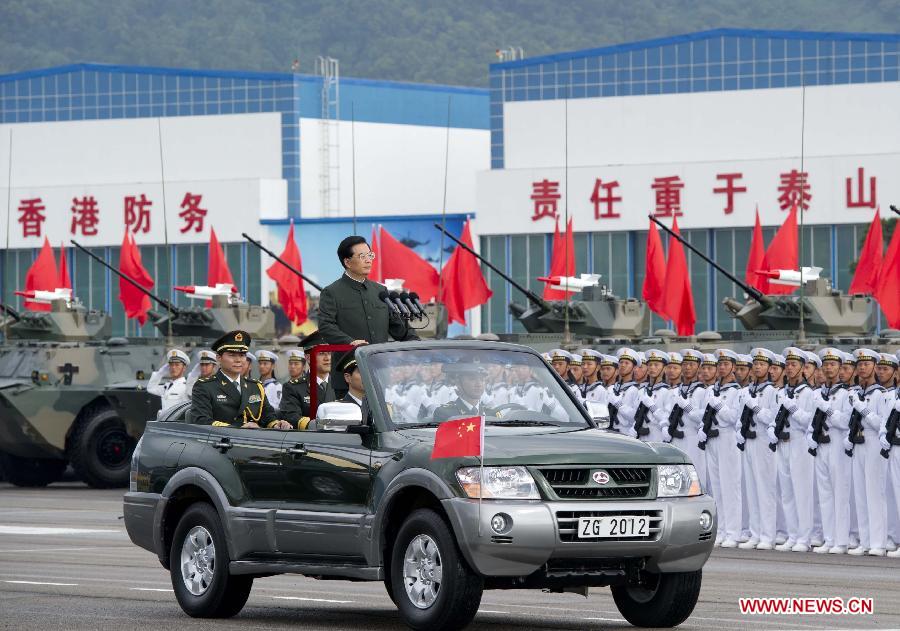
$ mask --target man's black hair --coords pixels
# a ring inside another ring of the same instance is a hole
[[[360,244],[367,244],[367,241],[363,236],[353,235],[347,237],[340,242],[337,250],[337,254],[342,267],[346,268],[344,260],[353,256],[353,246]]]

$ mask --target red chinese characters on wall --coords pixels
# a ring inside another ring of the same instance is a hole
[[[22,237],[42,237],[42,226],[46,218],[44,212],[46,209],[41,198],[37,198],[21,199],[18,209],[19,216],[17,221],[22,225]]]
[[[126,230],[131,230],[134,235],[139,232],[148,233],[151,228],[151,221],[150,210],[153,203],[142,193],[139,197],[135,196],[126,196],[124,199],[124,220]]]
[[[559,181],[544,180],[532,183],[532,192],[533,208],[532,221],[536,221],[544,217],[556,218],[558,211],[557,203],[561,196],[559,192]]]
[[[747,192],[747,188],[736,184],[737,180],[743,179],[743,173],[734,172],[732,173],[722,173],[716,175],[716,180],[723,180],[723,185],[717,188],[713,188],[713,193],[718,194],[723,194],[726,196],[725,201],[724,214],[732,214],[734,210],[734,198],[736,194]]]
[[[622,201],[622,196],[616,195],[615,191],[619,186],[619,182],[616,180],[604,183],[601,179],[597,178],[594,187],[590,200],[594,207],[595,219],[619,218],[621,215],[615,211],[614,204]]]
[[[808,179],[808,172],[799,172],[794,168],[789,172],[780,174],[780,178],[781,182],[777,189],[780,194],[778,198],[778,203],[781,210],[787,210],[795,206],[801,208],[805,211],[809,209],[809,204],[812,198],[811,189]]]
[[[655,193],[655,211],[654,213],[656,217],[679,217],[683,215],[681,208],[681,190],[685,187],[679,176],[667,176],[654,178],[651,188]]]
[[[846,208],[868,208],[875,209],[877,205],[877,198],[876,177],[873,176],[869,178],[869,185],[868,198],[866,198],[865,191],[865,179],[863,166],[857,169],[857,176],[858,180],[857,184],[856,197],[853,197],[852,186],[852,177],[846,177]]]
[[[204,223],[204,219],[208,211],[200,207],[202,199],[202,195],[194,195],[189,192],[186,193],[180,206],[183,211],[179,213],[179,217],[184,221],[184,225],[180,229],[181,234],[192,230],[198,233],[203,232]]]
[[[84,196],[80,198],[73,198],[72,202],[71,211],[72,215],[70,229],[71,234],[75,235],[79,233],[83,236],[95,236],[99,233],[97,227],[99,223],[99,208],[96,199],[92,196]]]

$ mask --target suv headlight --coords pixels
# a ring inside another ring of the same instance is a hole
[[[468,467],[460,468],[456,473],[457,478],[464,492],[469,498],[500,499],[540,499],[534,479],[525,467],[519,466],[493,467]],[[484,473],[484,484],[482,484],[481,475],[482,469]]]
[[[658,465],[657,470],[657,476],[658,484],[657,497],[674,497],[697,496],[702,494],[699,478],[693,465]]]

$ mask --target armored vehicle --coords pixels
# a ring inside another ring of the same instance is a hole
[[[715,501],[701,491],[696,471],[683,451],[661,443],[649,444],[601,429],[610,423],[604,406],[585,408],[534,350],[521,346],[473,341],[433,341],[362,345],[355,352],[365,393],[362,405],[329,402],[319,407],[306,432],[195,425],[187,404],[148,424],[132,460],[130,488],[124,499],[125,524],[132,542],[156,554],[161,564],[169,570],[176,599],[184,611],[194,617],[229,617],[242,610],[256,578],[292,572],[322,579],[382,581],[409,627],[431,631],[462,628],[476,615],[484,589],[542,589],[553,592],[574,591],[587,596],[591,587],[610,587],[619,612],[635,626],[674,627],[690,616],[700,592],[702,568],[712,550],[716,516]],[[485,391],[485,375],[497,376],[490,366],[506,366],[505,386],[543,392],[540,406],[507,402],[475,418],[460,398],[410,406],[398,396],[415,390],[440,371],[459,386],[464,398],[477,400]]]

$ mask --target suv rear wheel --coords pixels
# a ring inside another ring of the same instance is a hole
[[[392,548],[390,585],[392,597],[407,625],[416,630],[446,631],[464,628],[473,618],[479,607],[483,589],[483,580],[471,570],[461,554],[449,526],[434,510],[420,509],[412,513],[401,527]]]
[[[674,627],[685,621],[691,615],[700,594],[702,571],[661,574],[642,571],[641,583],[637,585],[621,585],[611,587],[614,600],[619,611],[628,622],[637,627]]]
[[[217,513],[211,505],[206,503],[197,503],[187,509],[176,527],[170,550],[170,575],[176,598],[183,611],[192,617],[205,618],[227,618],[239,613],[247,601],[252,587],[253,577],[240,575],[234,576],[229,573],[229,558],[224,533]]]

